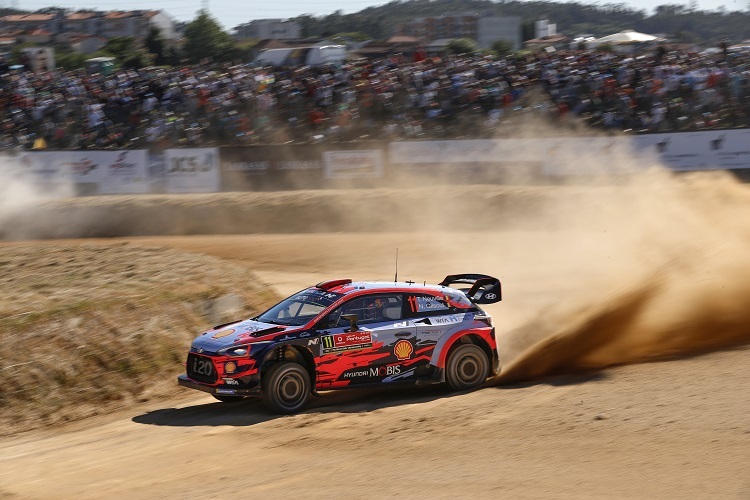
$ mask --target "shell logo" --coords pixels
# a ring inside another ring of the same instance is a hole
[[[394,347],[394,353],[398,360],[405,360],[410,358],[413,352],[413,348],[411,343],[406,340],[399,340]]]
[[[211,337],[211,339],[218,339],[226,337],[230,335],[236,331],[233,329],[225,329],[227,330],[222,330],[218,332]]]

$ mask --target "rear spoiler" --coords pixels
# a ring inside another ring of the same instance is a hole
[[[468,289],[461,289],[472,302],[478,304],[490,304],[498,302],[502,299],[501,284],[498,279],[487,275],[479,274],[459,274],[447,276],[439,285],[444,286],[450,286],[454,284],[466,284],[473,285]]]

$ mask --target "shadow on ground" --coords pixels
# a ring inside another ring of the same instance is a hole
[[[235,426],[239,427],[250,426],[284,417],[267,410],[259,397],[252,397],[238,402],[228,403],[216,402],[201,404],[180,408],[166,408],[150,411],[132,418],[133,422],[142,424],[179,427],[184,426]],[[318,396],[312,397],[304,413],[364,413],[384,408],[412,404],[418,404],[457,395],[440,386],[426,387],[359,389],[325,392]]]
[[[135,423],[150,425],[182,427],[201,426],[226,426],[247,427],[283,417],[266,409],[259,397],[252,397],[239,402],[229,403],[214,402],[179,408],[166,408],[150,411],[132,418]],[[422,403],[459,396],[466,393],[451,393],[444,386],[435,385],[426,387],[414,387],[359,389],[326,392],[311,398],[308,408],[303,413],[313,414],[340,413],[365,413],[380,409],[405,405]],[[562,386],[582,384],[604,380],[606,376],[600,373],[585,373],[587,374],[568,375],[506,385],[498,385],[490,379],[483,388],[508,389],[516,389],[542,385]]]

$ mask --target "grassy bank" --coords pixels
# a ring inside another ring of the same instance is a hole
[[[277,299],[247,269],[210,257],[160,248],[145,248],[127,244],[105,245],[47,245],[43,247],[25,244],[4,247],[0,262],[0,421],[1,434],[81,418],[161,395],[174,394],[177,388],[174,378],[181,371],[187,347],[196,334],[211,326],[203,311],[207,301],[232,293],[242,296],[245,305],[237,317],[247,317]]]

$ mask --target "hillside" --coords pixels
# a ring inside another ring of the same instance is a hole
[[[393,35],[396,25],[414,18],[470,12],[491,16],[520,16],[523,20],[523,39],[533,38],[533,22],[543,18],[557,24],[558,32],[570,35],[586,33],[602,36],[624,29],[632,29],[649,33],[669,34],[677,41],[683,42],[715,44],[726,37],[734,43],[750,38],[750,13],[746,11],[702,11],[678,4],[668,4],[656,6],[653,13],[628,7],[624,3],[588,4],[581,2],[522,1],[518,0],[495,2],[488,0],[396,0],[381,6],[368,8],[356,13],[346,15],[339,11],[320,17],[305,15],[295,18],[302,25],[304,36],[328,36],[338,33],[361,32],[375,39],[383,39]]]

